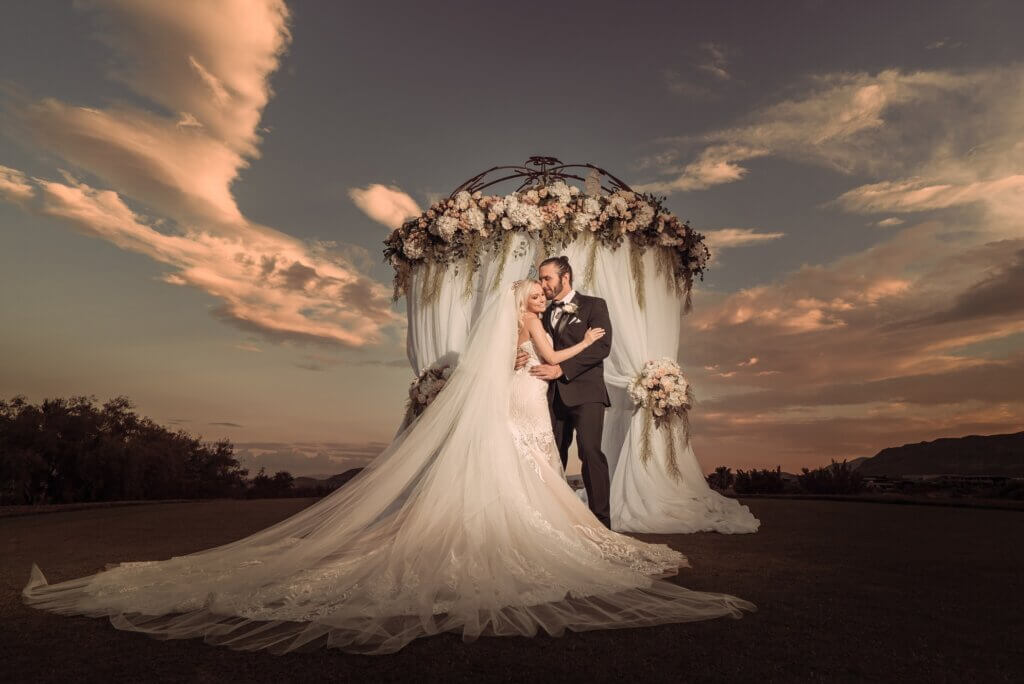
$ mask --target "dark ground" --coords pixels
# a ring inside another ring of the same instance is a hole
[[[731,593],[756,603],[759,611],[744,617],[629,630],[571,633],[559,638],[484,638],[466,645],[454,633],[415,641],[396,655],[356,656],[333,650],[283,656],[233,651],[195,641],[162,641],[114,629],[105,619],[57,616],[23,606],[19,596],[35,560],[52,583],[97,571],[109,562],[166,558],[225,543],[271,524],[310,504],[306,499],[179,503],[105,508],[0,519],[0,680],[19,682],[82,681],[452,681],[857,681],[1022,681],[1024,669],[1024,512],[810,500],[759,499],[746,501],[763,525],[754,535],[642,535],[645,540],[666,542],[688,555],[692,566],[674,580],[693,589]]]

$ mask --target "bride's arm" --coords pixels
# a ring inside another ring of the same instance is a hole
[[[555,350],[550,342],[539,318],[529,317],[526,322],[530,337],[539,356],[546,364],[556,365],[579,354],[605,334],[602,328],[589,328],[582,341],[572,346],[562,350]]]

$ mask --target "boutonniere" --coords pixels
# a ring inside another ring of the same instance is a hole
[[[562,307],[563,312],[569,315],[573,315],[577,313],[579,309],[578,303],[574,302],[569,302]]]

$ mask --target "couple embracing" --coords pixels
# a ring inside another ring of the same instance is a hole
[[[544,390],[551,423],[553,446],[563,473],[568,461],[568,452],[575,433],[588,505],[596,518],[610,529],[610,476],[607,458],[601,450],[604,413],[610,403],[603,375],[603,361],[610,352],[612,332],[607,306],[604,300],[579,293],[573,287],[573,272],[568,259],[564,256],[545,259],[538,268],[538,281],[523,281],[516,286],[521,289],[519,345],[516,362],[517,375],[511,403],[514,435],[525,430],[521,416],[531,413],[522,403],[538,400],[528,392],[516,392],[516,384],[529,383],[521,375],[524,367],[532,378],[548,383]]]

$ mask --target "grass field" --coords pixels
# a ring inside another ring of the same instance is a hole
[[[562,638],[485,638],[466,645],[455,633],[418,640],[396,655],[356,656],[332,650],[282,656],[234,651],[194,641],[161,641],[114,629],[106,620],[60,616],[25,607],[19,598],[33,560],[53,582],[94,572],[110,562],[166,558],[228,542],[271,524],[310,504],[310,499],[193,502],[101,508],[0,519],[0,680],[16,682],[86,681],[273,682],[302,681],[698,681],[1021,681],[1024,667],[1024,512],[811,500],[757,499],[746,501],[763,525],[754,535],[642,535],[645,540],[665,542],[685,553],[693,564],[673,580],[693,589],[731,593],[756,603],[759,611],[739,620],[725,619],[648,628],[565,634]]]

